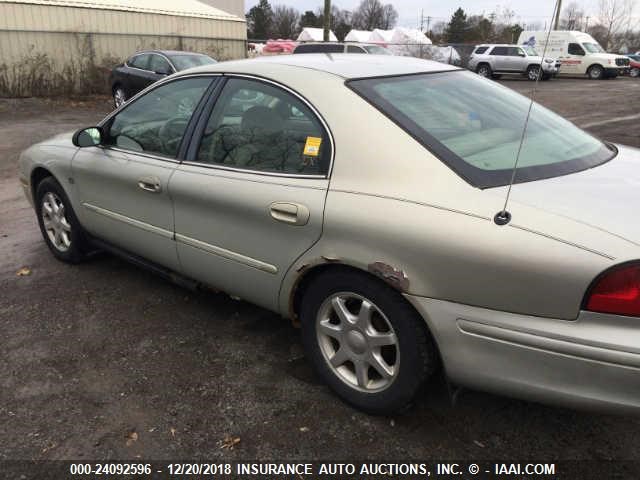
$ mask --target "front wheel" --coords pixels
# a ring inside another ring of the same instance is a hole
[[[115,108],[119,108],[122,105],[127,102],[127,96],[125,91],[122,87],[118,86],[119,87],[115,88],[113,93],[114,103]]]
[[[537,65],[532,65],[528,67],[527,72],[527,78],[532,81],[536,81],[538,78],[540,74],[540,67]]]
[[[588,69],[587,73],[588,77],[593,80],[598,80],[604,78],[604,70],[602,66],[598,65],[593,65]]]
[[[83,258],[88,246],[85,236],[68,199],[61,185],[52,177],[47,177],[38,184],[36,191],[36,208],[40,230],[47,245],[55,257],[67,263],[79,263]]]
[[[367,412],[375,414],[386,414],[400,411],[410,403],[427,377],[433,372],[438,359],[434,343],[424,321],[399,293],[377,279],[360,272],[343,271],[320,274],[303,295],[301,307],[302,337],[306,352],[317,372],[334,391],[345,401]]]
[[[634,78],[636,78],[640,76],[640,68],[632,68],[630,71],[629,75]]]

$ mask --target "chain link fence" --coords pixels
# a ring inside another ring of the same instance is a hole
[[[458,43],[435,44],[423,43],[364,42],[363,42],[336,42],[333,51],[328,50],[324,53],[340,53],[338,49],[346,44],[355,46],[378,45],[385,48],[395,55],[415,57],[458,66],[466,68],[476,44]],[[291,54],[297,46],[302,44],[325,43],[323,42],[283,40],[248,40],[249,49],[248,56],[253,57],[265,55],[276,55]]]

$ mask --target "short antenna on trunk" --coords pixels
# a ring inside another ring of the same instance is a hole
[[[494,217],[494,222],[500,226],[508,224],[512,218],[511,214],[507,209],[513,184],[514,184],[521,153],[525,138],[528,125],[536,94],[539,81],[543,74],[543,64],[545,60],[546,53],[549,42],[550,34],[553,27],[551,23],[549,29],[546,33],[546,39],[538,71],[534,85],[531,92],[530,101],[521,136],[513,169],[504,204],[502,210],[497,213]],[[559,8],[560,0],[556,0],[553,12],[552,18],[555,18],[559,13]]]

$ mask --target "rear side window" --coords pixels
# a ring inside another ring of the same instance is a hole
[[[490,47],[484,46],[482,47],[480,47],[476,48],[475,52],[473,53],[477,54],[481,54],[485,53],[488,49]]]
[[[352,80],[346,84],[367,100],[422,144],[465,180],[476,187],[483,188],[507,185],[511,179],[530,103],[529,99],[509,89],[465,71],[447,72]],[[564,175],[596,166],[612,158],[616,151],[541,105],[533,104],[515,178],[516,183]]]
[[[504,56],[508,55],[508,48],[506,47],[494,47],[491,52],[490,55],[493,55]]]
[[[331,148],[327,133],[314,113],[299,99],[287,91],[259,81],[233,78],[228,81],[219,97],[208,121],[198,150],[197,161],[201,163],[254,171],[303,175],[326,175],[329,167]]]
[[[348,45],[347,48],[347,53],[367,53],[363,48],[358,46],[352,45]]]
[[[142,55],[137,55],[133,57],[127,62],[129,66],[140,69],[145,70],[149,70],[149,65],[151,54],[140,54]]]

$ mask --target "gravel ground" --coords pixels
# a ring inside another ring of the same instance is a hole
[[[640,460],[640,419],[566,410],[473,391],[463,391],[452,406],[443,378],[434,378],[415,407],[396,417],[369,417],[345,405],[315,378],[303,356],[298,331],[276,315],[220,294],[187,291],[106,254],[80,266],[63,265],[51,256],[41,238],[34,215],[18,186],[16,161],[20,149],[56,133],[95,123],[110,109],[109,99],[98,97],[84,102],[32,100],[0,100],[0,339],[0,459],[207,459],[212,461],[242,459],[320,459],[345,460],[357,458],[506,459],[534,458],[543,461],[566,459]],[[541,83],[537,100],[602,138],[640,147],[639,81],[631,79],[596,81],[564,79]],[[501,83],[524,93],[532,87],[528,81],[505,80]],[[240,439],[233,449],[222,448],[225,438]],[[28,266],[31,275],[17,276],[17,270]]]

